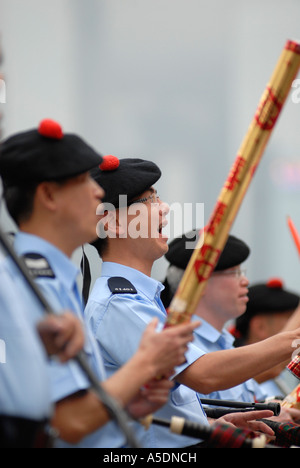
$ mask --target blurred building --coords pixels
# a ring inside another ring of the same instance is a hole
[[[6,103],[0,103],[0,112],[4,114],[2,124],[3,136],[34,126],[45,116],[59,120],[67,131],[77,132],[104,154],[114,154],[120,157],[140,157],[153,160],[162,167],[163,177],[157,187],[160,197],[171,203],[203,203],[206,223],[254,114],[258,103],[287,39],[297,39],[300,16],[300,0],[253,0],[248,2],[237,0],[187,0],[53,0],[49,2],[37,0],[0,0],[0,29],[4,58],[2,66],[6,85]],[[252,247],[252,254],[246,264],[250,281],[257,281],[279,274],[290,288],[300,290],[300,265],[298,255],[287,227],[286,216],[290,215],[300,231],[300,106],[291,94],[277,123],[260,165],[231,231],[241,237]],[[155,267],[152,274],[160,280],[164,275],[166,263],[162,258]],[[175,224],[173,235],[197,226],[191,216],[190,225]],[[11,229],[11,223],[2,208],[1,219],[7,229]],[[99,262],[92,259],[95,275]],[[87,249],[90,256],[94,251]]]

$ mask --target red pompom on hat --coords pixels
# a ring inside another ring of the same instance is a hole
[[[42,119],[37,127],[13,135],[1,143],[0,174],[6,186],[17,186],[26,183],[38,183],[44,181],[53,181],[71,178],[92,170],[93,168],[97,168],[102,161],[101,155],[97,152],[79,136],[75,134],[64,133],[60,124],[50,119]]]
[[[111,155],[105,155],[107,156],[103,156],[103,161],[100,165],[99,167],[101,170],[102,171],[111,171],[115,170],[119,167],[120,163],[119,159],[115,156]]]
[[[53,120],[49,119],[45,119],[40,122],[39,126],[38,131],[42,136],[54,139],[58,139],[59,140],[63,138],[63,133],[61,125],[57,122]]]
[[[242,336],[238,329],[237,331],[237,329],[236,326],[232,325],[233,326],[229,326],[227,330],[231,335],[237,339],[243,338],[242,337]]]
[[[279,278],[271,278],[267,283],[267,287],[273,289],[283,289],[283,281]]]

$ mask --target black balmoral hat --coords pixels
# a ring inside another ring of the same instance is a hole
[[[169,249],[165,256],[171,265],[173,265],[185,270],[196,246],[200,237],[199,230],[193,230],[172,240],[169,244]],[[220,271],[237,266],[244,262],[248,257],[250,253],[250,250],[246,243],[232,235],[229,235],[226,243],[214,271]]]
[[[298,307],[300,299],[300,295],[285,289],[282,279],[278,278],[271,278],[265,283],[257,283],[248,288],[248,295],[249,299],[245,313],[236,319],[234,327],[230,331],[236,338],[235,346],[239,346],[243,343],[243,339],[247,336],[250,322],[252,318],[258,315],[265,315],[293,311]]]
[[[156,183],[161,178],[161,171],[155,163],[146,160],[131,158],[118,159],[117,157],[110,155],[103,157],[103,162],[99,167],[92,170],[91,175],[94,179],[105,191],[104,203],[113,205],[115,208],[119,208],[120,196],[126,196],[128,203],[140,195]]]
[[[248,294],[249,300],[245,314],[251,316],[268,313],[290,311],[296,309],[299,303],[300,298],[299,295],[285,289],[283,282],[280,278],[271,278],[265,283],[259,283],[249,287],[249,292]]]
[[[0,154],[0,174],[5,185],[25,185],[31,182],[37,183],[49,180],[60,180],[74,177],[90,170],[102,163],[102,157],[90,146],[82,139],[78,136],[73,134],[64,134],[62,128],[59,123],[49,119],[44,119],[40,124],[38,128],[26,131],[13,135],[1,143]]]

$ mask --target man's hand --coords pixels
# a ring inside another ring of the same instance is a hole
[[[188,344],[193,340],[193,330],[199,326],[201,322],[191,322],[167,328],[159,332],[155,331],[159,320],[153,319],[147,327],[142,337],[138,352],[144,353],[147,359],[153,366],[156,376],[168,375],[175,367],[185,363],[185,354],[188,348]]]
[[[135,419],[139,419],[145,416],[155,412],[167,403],[169,397],[169,393],[174,384],[169,380],[165,378],[160,380],[155,379],[149,382],[139,393],[134,399],[127,407],[129,414]]]
[[[267,425],[261,421],[257,421],[260,419],[269,419],[273,416],[273,412],[268,410],[261,411],[253,411],[237,413],[230,413],[220,418],[215,421],[216,424],[229,424],[233,426],[238,428],[251,430],[255,432],[259,432],[271,437],[275,435],[273,430]]]
[[[268,418],[279,423],[283,423],[292,422],[298,424],[299,424],[300,418],[300,410],[295,408],[292,408],[281,406],[281,411],[279,416],[275,416],[271,418]]]
[[[75,356],[83,347],[85,339],[83,326],[79,319],[78,319],[70,312],[66,312],[61,315],[47,315],[37,326],[38,332],[49,355],[57,355],[61,362],[65,362]]]

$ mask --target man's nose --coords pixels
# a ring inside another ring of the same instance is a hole
[[[102,201],[105,195],[105,192],[103,188],[95,181],[93,181],[95,187],[95,191],[97,198]]]

